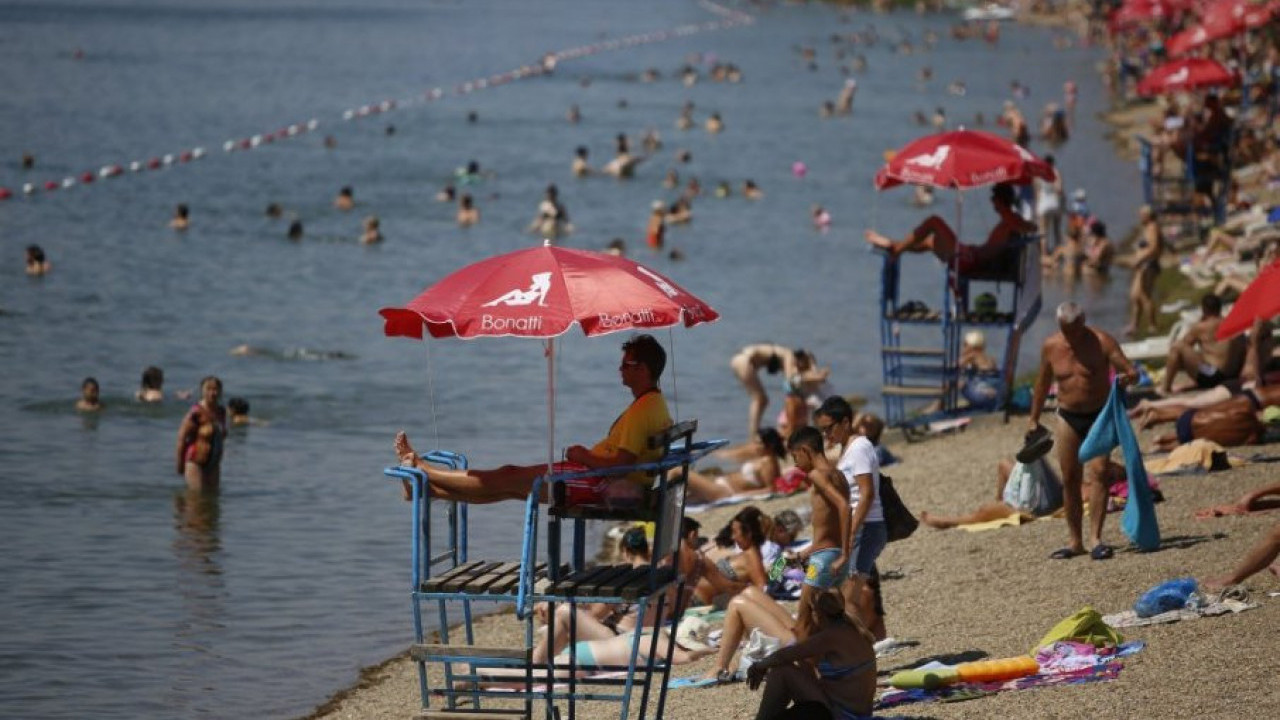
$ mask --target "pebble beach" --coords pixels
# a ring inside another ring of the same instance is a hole
[[[1211,474],[1161,478],[1165,502],[1156,505],[1163,539],[1160,550],[1145,554],[1123,548],[1110,561],[1091,561],[1086,555],[1062,562],[1047,558],[1067,538],[1064,520],[1048,519],[982,532],[919,528],[912,537],[889,545],[879,560],[881,571],[902,577],[883,582],[889,636],[920,643],[878,661],[880,677],[930,658],[978,652],[996,659],[1026,653],[1055,623],[1087,605],[1107,614],[1130,608],[1141,593],[1168,578],[1217,576],[1231,568],[1277,518],[1277,513],[1199,520],[1192,516],[1197,508],[1226,503],[1275,476],[1275,465],[1259,463]],[[1264,571],[1245,583],[1259,607],[1238,614],[1121,630],[1125,638],[1146,641],[1146,649],[1127,659],[1119,678],[1111,682],[1004,692],[964,702],[903,705],[876,715],[942,718],[1023,717],[1070,719],[1111,717],[1208,718],[1273,717],[1280,713],[1280,694],[1275,693],[1274,630],[1280,622],[1280,600],[1267,595],[1280,590],[1280,579]],[[958,513],[992,499],[996,462],[1020,448],[1025,421],[979,418],[962,432],[910,444],[887,436],[901,463],[885,470],[912,511]],[[416,667],[403,656],[366,672],[361,685],[343,693],[310,717],[337,720],[412,717],[420,708]],[[670,691],[665,718],[753,718],[760,697],[741,683]],[[478,624],[477,644],[518,644],[520,627],[511,615],[497,615]],[[727,506],[695,516],[711,536],[742,506]],[[767,514],[808,503],[806,495],[757,503]],[[591,719],[617,717],[617,706],[582,704],[578,716]],[[1104,537],[1119,548],[1126,547],[1117,512],[1108,516]],[[672,677],[699,675],[711,667],[714,657],[673,669]],[[1280,445],[1242,448],[1249,453],[1280,454]]]

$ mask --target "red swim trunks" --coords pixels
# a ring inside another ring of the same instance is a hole
[[[584,476],[563,481],[565,488],[565,501],[568,506],[597,505],[604,506],[633,505],[639,503],[643,496],[643,491],[625,476]],[[556,474],[589,471],[586,465],[564,461],[555,463],[552,470]]]

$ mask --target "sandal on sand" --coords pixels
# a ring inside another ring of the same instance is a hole
[[[1099,543],[1090,551],[1090,555],[1093,560],[1100,560],[1111,559],[1114,555],[1114,549],[1110,546],[1103,543]]]
[[[1084,554],[1083,551],[1077,551],[1068,547],[1064,547],[1051,553],[1050,558],[1056,560],[1066,560]]]

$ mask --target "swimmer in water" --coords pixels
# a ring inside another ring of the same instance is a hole
[[[370,215],[363,219],[363,229],[360,241],[363,244],[374,244],[382,242],[384,238],[380,231],[380,219],[375,215]]]
[[[669,189],[673,189],[679,185],[679,176],[676,170],[673,168],[668,170],[662,182],[662,187]]]
[[[239,427],[252,425],[257,426],[263,426],[267,424],[266,422],[250,416],[250,405],[248,401],[241,397],[234,397],[228,400],[227,407],[229,416],[228,420],[230,427]]]
[[[742,195],[749,200],[757,200],[762,198],[764,194],[752,179],[748,179],[744,181],[742,189]]]
[[[28,276],[39,277],[44,275],[50,271],[51,265],[41,247],[35,244],[27,246],[25,253],[25,271]]]
[[[811,207],[811,220],[814,228],[824,232],[828,230],[831,223],[831,215],[820,205],[816,204]]]
[[[456,221],[459,227],[469,227],[479,222],[480,218],[480,213],[478,209],[474,204],[473,197],[469,194],[464,194],[460,197],[456,217]]]
[[[723,131],[723,122],[718,112],[713,112],[705,122],[705,127],[706,131],[712,134],[717,134]]]
[[[581,119],[581,114],[577,104],[571,105],[566,113],[566,120],[572,124],[578,124]]]
[[[181,203],[176,206],[174,215],[169,222],[169,227],[174,230],[179,232],[186,231],[190,225],[189,214],[189,209],[187,205]]]
[[[577,177],[584,177],[590,175],[593,171],[588,162],[588,148],[584,146],[578,146],[575,151],[575,156],[571,168],[573,175]]]
[[[100,411],[103,407],[99,400],[100,390],[98,381],[92,377],[87,377],[82,381],[81,396],[75,406],[76,410],[82,412],[95,412]]]
[[[265,214],[268,218],[277,219],[283,216],[283,208],[279,203],[271,202],[266,206]]]
[[[626,242],[621,238],[615,238],[606,245],[605,252],[611,255],[622,257],[626,255]]]
[[[354,208],[353,189],[349,186],[343,186],[333,201],[333,206],[337,209],[343,211],[348,211]]]
[[[665,238],[665,219],[664,206],[663,202],[659,200],[655,200],[652,205],[646,233],[646,239],[648,246],[652,249],[660,249],[663,247]]]
[[[653,154],[662,147],[662,142],[656,128],[648,128],[642,138],[642,146],[646,153]]]
[[[435,196],[435,201],[443,203],[453,203],[456,199],[456,190],[453,184],[446,184]]]
[[[141,377],[140,388],[135,394],[137,401],[144,403],[157,403],[163,401],[164,397],[163,387],[164,377],[162,369],[155,366],[148,366],[143,372]]]
[[[304,231],[302,221],[295,219],[291,222],[287,232],[287,239],[294,241],[300,241],[303,237]]]
[[[727,198],[732,195],[731,187],[727,181],[720,181],[716,186],[714,190],[714,197],[722,199]]]

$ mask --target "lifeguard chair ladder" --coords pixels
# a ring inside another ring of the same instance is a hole
[[[418,666],[424,720],[560,718],[559,701],[567,702],[568,718],[575,718],[578,700],[618,701],[621,720],[630,717],[632,690],[640,687],[639,718],[646,718],[654,680],[659,681],[655,718],[662,718],[674,642],[674,628],[682,613],[684,583],[674,559],[679,547],[688,469],[693,462],[727,443],[724,439],[693,443],[697,421],[684,421],[649,439],[651,447],[664,449],[659,461],[586,473],[564,473],[537,478],[526,501],[521,558],[506,562],[468,560],[466,503],[448,502],[447,548],[434,556],[431,551],[430,486],[422,470],[389,466],[383,474],[411,482],[413,529],[411,588],[415,641],[409,652]],[[657,657],[658,633],[634,633],[626,666],[579,665],[576,649],[576,613],[569,613],[568,662],[533,663],[535,603],[548,603],[548,618],[554,618],[556,603],[634,603],[642,620],[652,604],[659,627],[664,616],[672,622],[666,657]],[[653,565],[586,566],[586,521],[595,519],[650,522],[654,524]],[[564,481],[582,476],[621,475],[637,472],[654,475],[654,484],[635,507],[568,506],[564,502]],[[475,646],[472,602],[515,603],[516,616],[523,623],[524,641],[520,648]],[[539,498],[544,485],[549,486],[546,562],[538,562]],[[465,457],[453,453],[432,451],[421,458],[451,468],[466,468]],[[438,642],[428,643],[423,621],[424,607],[434,603],[438,613]],[[450,638],[449,605],[461,605],[463,638]],[[561,564],[561,539],[565,522],[571,523],[572,558]],[[428,674],[428,664],[443,665],[444,682],[433,690]],[[505,671],[500,680],[517,688],[481,688],[481,684],[499,677],[492,670]],[[605,675],[577,678],[578,670],[592,669]],[[432,698],[442,701],[443,708],[432,708]]]
[[[960,275],[951,267],[941,269],[941,302],[937,309],[923,311],[900,300],[901,267],[907,255],[892,258],[885,253],[881,272],[880,324],[882,347],[883,399],[887,426],[902,428],[909,439],[915,439],[927,422],[960,414],[960,354],[962,333],[966,327],[1006,331],[1000,374],[1004,395],[1001,406],[1007,409],[1022,335],[1041,310],[1039,237],[1035,235],[1024,235],[1011,240],[1003,255],[980,271]],[[970,288],[973,282],[1007,284],[1013,289],[1008,311],[980,315],[970,311]],[[935,402],[938,411],[911,416],[907,402]],[[903,341],[903,334],[911,335],[910,345]]]

